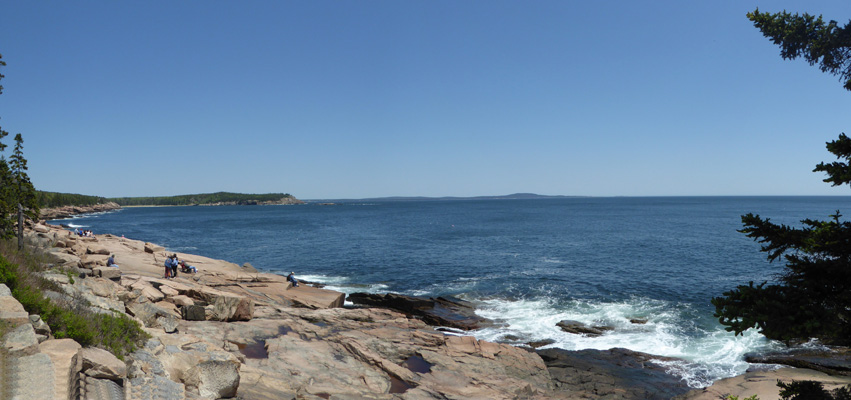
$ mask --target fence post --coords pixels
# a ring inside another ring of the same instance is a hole
[[[23,208],[21,204],[19,202],[18,207],[18,248],[20,251],[23,247]]]

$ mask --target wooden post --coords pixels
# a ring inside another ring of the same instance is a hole
[[[23,208],[21,204],[19,202],[18,207],[18,248],[20,251],[23,247]]]

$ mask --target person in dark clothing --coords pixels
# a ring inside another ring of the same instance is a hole
[[[171,265],[172,277],[173,278],[177,277],[179,262],[177,255],[178,254],[174,254],[172,257]]]
[[[294,276],[294,272],[292,272],[287,276],[287,280],[292,283],[293,287],[299,287],[298,282]]]

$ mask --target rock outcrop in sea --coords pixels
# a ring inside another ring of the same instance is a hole
[[[618,349],[603,351],[538,350],[485,341],[463,333],[493,323],[476,315],[470,304],[452,298],[427,299],[393,295],[358,294],[351,300],[370,307],[343,308],[344,294],[303,284],[294,288],[283,276],[256,272],[255,268],[178,252],[178,257],[199,270],[173,279],[162,279],[164,258],[173,253],[158,245],[109,235],[78,237],[59,227],[37,224],[27,234],[30,241],[52,255],[53,261],[43,274],[62,289],[48,294],[51,298],[77,301],[94,311],[123,313],[138,321],[152,338],[122,361],[104,350],[82,347],[71,339],[56,339],[37,315],[28,315],[5,287],[0,284],[0,318],[14,327],[1,339],[0,354],[1,397],[29,399],[397,399],[665,399],[689,391],[682,381],[656,362],[660,357]],[[108,255],[113,254],[119,268],[105,266]],[[436,325],[454,327],[447,332],[436,329]]]

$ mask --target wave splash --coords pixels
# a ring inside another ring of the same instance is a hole
[[[477,314],[503,324],[496,327],[482,329],[472,333],[479,339],[516,344],[547,340],[553,342],[542,348],[557,348],[569,350],[625,348],[634,351],[667,357],[679,358],[684,361],[656,361],[667,368],[668,373],[680,377],[691,387],[698,388],[708,386],[714,381],[744,373],[750,365],[743,360],[746,353],[766,351],[782,347],[778,343],[770,341],[753,329],[738,337],[726,331],[713,319],[701,317],[687,305],[649,299],[636,298],[623,302],[610,302],[575,300],[560,303],[549,298],[512,300],[492,299],[480,300]],[[564,332],[556,324],[563,320],[574,320],[590,326],[604,326],[613,328],[597,338]]]

